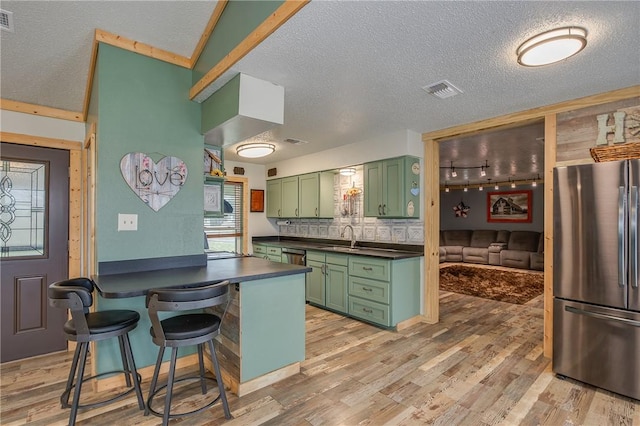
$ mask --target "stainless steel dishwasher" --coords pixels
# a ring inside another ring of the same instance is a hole
[[[288,248],[282,248],[282,255],[283,263],[286,263],[298,265],[306,265],[306,251],[304,250]]]

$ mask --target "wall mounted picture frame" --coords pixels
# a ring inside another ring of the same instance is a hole
[[[264,212],[264,190],[252,189],[250,191],[250,212]]]
[[[514,190],[516,191],[487,192],[487,222],[502,223],[528,223],[532,222],[532,190]]]

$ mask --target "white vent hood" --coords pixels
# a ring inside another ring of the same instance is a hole
[[[284,87],[240,73],[215,92],[206,100],[202,104],[202,132],[205,136],[205,144],[226,147],[261,134],[284,122]]]

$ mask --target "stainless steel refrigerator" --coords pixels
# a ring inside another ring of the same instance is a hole
[[[640,173],[640,159],[555,168],[554,173],[554,247],[553,279],[554,289],[553,334],[553,370],[558,374],[640,400],[640,311],[638,230]]]

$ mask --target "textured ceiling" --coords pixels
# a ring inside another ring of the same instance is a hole
[[[272,140],[277,146],[276,154],[250,162],[266,164],[407,129],[421,133],[640,84],[640,2],[498,1],[331,1],[313,0],[212,85],[211,92],[232,75],[240,71],[285,87],[285,123],[260,138]],[[94,28],[98,28],[189,57],[216,3],[212,1],[171,1],[149,2],[96,1],[40,2],[2,0],[2,8],[15,12],[16,34],[1,33],[2,98],[79,111],[82,107]],[[515,50],[519,44],[534,34],[563,25],[580,25],[588,29],[588,45],[582,53],[558,64],[537,68],[523,68],[516,63]],[[540,158],[540,143],[529,144],[530,138],[520,138],[516,149],[488,149],[501,165],[491,168],[529,174],[541,167],[532,165],[532,157]],[[446,78],[463,91],[461,95],[440,101],[420,88]],[[289,137],[310,142],[295,146],[281,141]],[[485,161],[481,151],[469,149],[477,162]],[[449,155],[442,147],[442,162],[447,165]],[[226,151],[226,159],[238,159],[230,149]]]

